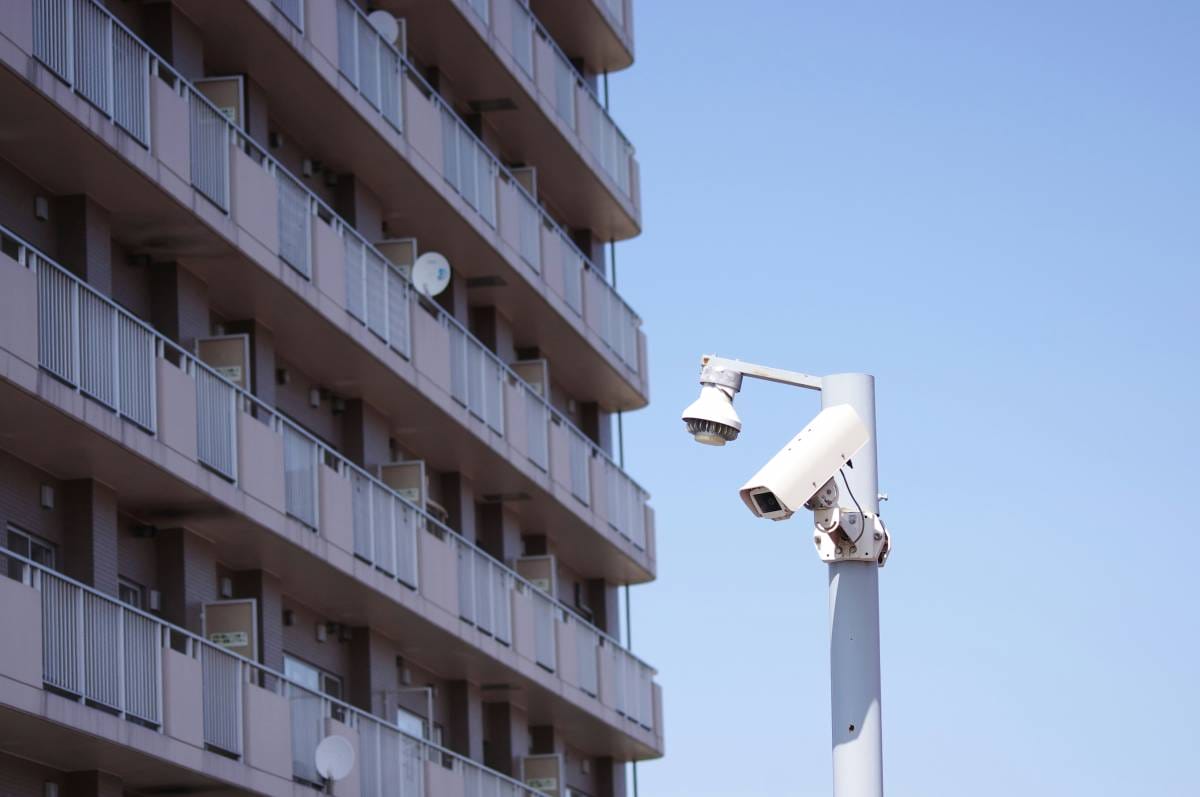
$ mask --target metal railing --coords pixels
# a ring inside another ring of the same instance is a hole
[[[598,160],[603,170],[616,184],[622,194],[632,200],[631,172],[635,149],[612,118],[590,82],[575,66],[523,0],[497,0],[508,4],[512,30],[506,40],[504,31],[496,31],[499,41],[509,41],[509,51],[520,68],[536,84],[538,92],[544,84],[553,86],[553,93],[546,96],[558,117],[580,138],[584,145]],[[544,41],[551,55],[551,63],[543,64],[536,60],[534,43],[538,39]],[[552,80],[538,81],[538,73],[545,69],[552,71]]]
[[[280,258],[306,277],[311,276],[311,215],[323,215],[343,233],[362,238],[219,110],[216,106],[93,0],[32,0],[34,7],[35,56],[73,87],[79,64],[99,63],[93,55],[75,57],[81,41],[112,39],[121,43],[109,49],[121,54],[121,67],[104,73],[133,76],[131,64],[139,64],[139,80],[98,78],[100,67],[88,67],[83,90],[103,100],[105,93],[88,87],[94,83],[113,87],[114,107],[129,110],[113,117],[115,122],[129,128],[149,147],[150,125],[149,79],[155,78],[171,84],[188,105],[190,177],[193,187],[222,210],[230,212],[231,143],[256,160],[275,176],[278,186]],[[515,179],[397,50],[382,42],[373,51],[388,54],[382,60],[395,63],[438,108],[442,118],[444,144],[443,173],[448,181],[493,228],[497,223],[496,193],[500,174],[515,185]],[[611,327],[611,321],[585,312],[584,290],[605,294],[604,307],[620,304],[624,338],[605,333],[599,336],[633,373],[639,373],[636,345],[638,317],[602,277],[603,273],[578,249],[564,230],[518,185],[524,217],[535,211],[563,246],[563,300],[598,334]],[[518,228],[520,254],[535,271],[543,272],[539,231],[524,218]],[[350,9],[354,37],[345,36],[346,53],[353,42],[355,71],[360,69],[359,35],[379,37],[357,9]],[[371,330],[389,339],[402,338],[375,322]],[[403,88],[402,80],[394,93],[399,115]],[[309,215],[301,214],[302,192],[307,193]],[[583,287],[581,270],[596,277]],[[77,23],[77,8],[84,8],[86,23]],[[386,114],[389,105],[381,99],[374,107]],[[355,292],[348,289],[348,301],[354,311]],[[635,341],[632,347],[618,342],[627,339]],[[366,298],[365,285],[356,295]],[[92,33],[76,34],[79,26]],[[360,309],[355,315],[362,320],[365,310]],[[406,341],[397,349],[405,354]],[[389,120],[399,124],[398,114]]]
[[[599,666],[598,661],[600,641],[600,636],[592,626],[583,622],[575,622],[576,646],[576,654],[578,666],[578,686],[585,692],[594,697],[599,695]]]
[[[152,433],[156,431],[157,409],[157,389],[155,380],[156,336],[153,330],[119,308],[104,296],[39,254],[28,251],[29,265],[37,270],[39,364],[63,381]]]
[[[531,462],[543,471],[549,471],[549,443],[548,439],[549,423],[549,409],[542,399],[529,385],[517,383],[525,404],[526,416],[526,453]]]
[[[304,0],[271,0],[273,6],[282,13],[285,18],[298,30],[303,32],[305,28],[304,11]]]
[[[606,496],[606,516],[609,525],[620,534],[631,541],[637,547],[644,550],[646,546],[646,522],[644,501],[636,506],[632,504],[644,495],[639,486],[634,482],[617,466],[609,460],[603,460],[605,472]]]
[[[527,7],[528,0],[510,0],[514,10],[510,13],[511,30],[510,34],[511,50],[515,60],[528,77],[533,78],[535,73],[534,66],[534,47],[533,43],[534,29],[533,18]]]
[[[184,98],[188,108],[188,142],[192,186],[226,213],[230,207],[230,155],[233,143],[277,178],[280,258],[303,276],[312,277],[311,216],[320,214],[367,246],[366,241],[220,111],[212,102],[93,0],[31,0],[34,4],[35,56],[90,100],[114,96],[112,119],[150,145],[150,79],[162,79]],[[501,175],[518,195],[517,247],[523,260],[538,273],[542,270],[541,235],[535,217],[554,233],[563,249],[563,289],[557,292],[632,372],[640,372],[636,354],[637,327],[642,322],[559,225],[555,223],[439,95],[347,0],[338,0],[341,15],[340,62],[357,89],[378,98],[371,105],[398,127],[402,107],[403,73],[438,107],[443,127],[443,176],[492,228],[497,226],[497,192]],[[583,270],[594,276],[585,289],[604,294],[605,312],[587,313],[581,283]],[[389,319],[372,319],[371,329],[386,340],[401,338],[397,350],[407,355],[407,346],[398,323],[388,330]],[[355,318],[366,319],[366,307],[355,307],[356,299],[374,295],[364,286],[346,292]],[[612,333],[611,306],[619,306],[623,327],[620,337]],[[391,77],[363,80],[364,74],[391,76],[391,65],[396,67],[396,91],[377,88],[389,85]],[[118,67],[102,70],[104,52],[120,55]],[[362,50],[360,39],[375,43]],[[353,258],[347,266],[348,273],[355,266]],[[635,341],[631,349],[623,340]]]
[[[238,431],[237,427],[238,389],[214,371],[189,358],[183,362],[193,365],[192,375],[196,385],[197,423],[197,457],[200,462],[235,483],[238,479],[237,464],[238,455],[237,444]]]
[[[136,37],[128,29],[92,0],[34,0],[34,55],[75,91],[146,147],[150,146],[149,89],[149,56]]]
[[[628,36],[628,29],[626,25],[625,0],[594,0],[597,4],[601,6],[616,28]]]
[[[456,535],[451,535],[456,551],[458,580],[459,616],[482,632],[491,636],[506,645],[512,645],[512,595],[515,574],[496,560]]]
[[[357,731],[360,742],[356,766],[361,774],[361,797],[435,797],[425,775],[426,763],[460,774],[471,795],[512,795],[516,797],[544,797],[543,793],[429,741],[411,736],[392,723],[287,678],[284,674],[228,651],[183,628],[168,623],[25,558],[5,552],[2,556],[14,565],[2,572],[37,590],[41,597],[42,662],[44,683],[56,691],[140,723],[160,732],[173,706],[163,704],[164,659],[169,650],[200,662],[204,745],[240,759],[245,753],[243,708],[247,689],[262,689],[288,699],[294,777],[302,782],[321,783],[314,764],[316,746],[326,734],[326,720],[335,719]]]
[[[532,596],[533,610],[535,662],[548,671],[555,672],[557,665],[556,621],[560,611],[554,599],[548,594],[525,582],[526,587]]]
[[[446,326],[449,336],[451,395],[457,402],[499,434],[504,434],[503,380],[506,373],[512,373],[494,354],[462,327],[452,322],[448,315],[441,314],[439,320]]]
[[[585,505],[590,505],[591,501],[590,472],[589,467],[591,451],[594,447],[586,437],[574,427],[567,426],[569,442],[569,457],[570,483],[572,494]]]
[[[538,204],[525,187],[514,178],[507,182],[516,197],[518,237],[518,252],[523,261],[532,268],[534,272],[540,274],[542,270],[541,255],[541,216]]]
[[[348,462],[329,458],[336,470],[350,480],[352,493],[353,543],[355,555],[413,589],[419,587],[419,569],[417,536],[420,528],[432,519],[422,515],[421,511],[360,468]]]
[[[467,203],[470,207],[477,211],[486,223],[494,228],[497,222],[496,206],[497,178],[503,172],[499,162],[459,117],[443,102],[440,107],[443,154],[442,173],[446,180]]]
[[[307,190],[284,170],[275,169],[278,198],[278,219],[279,255],[282,260],[305,277],[311,277],[311,245],[313,208]]]
[[[490,13],[489,0],[466,0],[467,4],[478,17],[485,23],[490,22]]]
[[[19,242],[18,261],[37,270],[39,317],[39,364],[49,372],[154,434],[157,426],[156,360],[169,355],[195,382],[197,413],[197,460],[234,483],[238,478],[238,416],[241,411],[271,422],[284,439],[285,511],[313,529],[319,525],[316,479],[317,464],[330,456],[345,461],[302,429],[236,386],[27,244]],[[498,434],[504,434],[504,379],[509,379],[525,392],[527,456],[544,471],[549,469],[548,423],[564,426],[569,438],[569,477],[572,494],[586,506],[592,503],[588,457],[597,457],[605,467],[605,514],[608,525],[641,549],[646,549],[645,492],[601,450],[471,335],[444,314],[440,316],[449,331],[453,395]],[[399,569],[402,561],[387,570],[392,574],[413,573],[408,583],[415,587],[415,571]],[[410,291],[404,313],[406,320],[417,300]],[[400,273],[388,264],[390,275]]]
[[[229,211],[230,145],[230,122],[204,95],[182,81],[179,86],[186,92],[189,109],[190,173],[192,185],[203,195],[225,212]]]
[[[401,94],[403,56],[392,44],[384,40],[364,14],[350,0],[337,0],[337,25],[339,60],[339,70],[365,99],[398,131],[403,131]]]
[[[345,242],[348,312],[407,357],[411,339],[411,313],[414,297],[409,279],[311,192],[307,192],[309,215],[333,225]],[[451,334],[452,395],[497,432],[503,434],[503,378],[521,379],[454,319],[439,309],[434,310]],[[195,374],[200,421],[198,446],[200,461],[230,480],[237,480],[236,411],[231,385],[205,368]],[[41,302],[53,307],[42,312],[43,324],[51,324],[41,337],[42,365],[71,383],[78,366],[78,338],[60,324],[51,323],[55,313],[77,313],[68,300],[53,301],[54,286],[40,292]],[[249,153],[255,163],[300,192],[306,190],[300,182],[228,122],[226,136],[235,135],[239,150]],[[179,90],[190,94],[194,101],[217,113],[211,104],[177,77]],[[541,398],[547,415],[578,433],[573,425]],[[572,477],[572,486],[582,502],[588,503],[580,475]],[[305,237],[294,249],[311,252],[310,236]],[[153,421],[153,413],[129,412],[131,418]],[[281,194],[280,201],[294,206],[297,197]],[[127,368],[127,373],[149,375],[147,369]],[[593,452],[608,459],[608,454],[593,446]],[[57,290],[70,292],[70,286],[60,286]],[[303,520],[310,515],[302,511],[297,515]],[[611,317],[602,311],[596,317]],[[630,495],[644,496],[643,490]],[[531,448],[535,455],[541,448]]]
[[[318,505],[318,472],[320,452],[313,439],[289,424],[282,424],[285,488],[285,506],[287,513],[313,529],[319,528]]]
[[[351,481],[354,554],[414,590],[419,582],[418,533],[423,529],[454,545],[458,559],[459,612],[463,619],[506,644],[512,644],[513,625],[511,595],[515,589],[532,597],[535,661],[549,671],[557,671],[557,624],[561,609],[553,598],[413,504],[391,488],[353,464],[198,361],[159,337],[156,348],[160,356],[175,357],[197,382],[198,444],[208,438],[224,445],[217,454],[210,453],[201,461],[221,473],[220,463],[227,460],[230,478],[236,478],[238,412],[251,416],[247,422],[264,423],[282,438],[286,512],[319,531],[318,470],[323,467]],[[644,509],[622,509],[621,491],[637,489],[609,462],[606,477],[609,493],[609,523],[623,534],[644,545]],[[233,734],[240,720],[211,709],[204,716],[209,742],[227,752],[237,752],[239,741]],[[652,674],[651,669],[602,632],[577,618],[575,632],[592,635],[612,649],[609,654],[631,672]],[[572,437],[572,479],[587,479],[587,456],[591,446],[581,437]],[[32,250],[18,252],[18,262],[72,280],[76,279]],[[626,678],[618,691],[622,712],[645,725],[650,715],[639,714],[631,695],[635,689]],[[207,667],[205,677],[213,690],[230,681],[217,662]],[[597,697],[587,660],[581,664],[576,686]],[[71,686],[69,672],[60,679],[64,689]],[[582,471],[573,465],[582,458]],[[39,324],[43,331],[54,325]]]
[[[155,728],[162,724],[161,638],[157,624],[145,617],[100,594],[79,589],[68,580],[19,557],[5,553],[5,559],[22,565],[21,580],[41,592],[43,641],[43,678],[46,685]]]
[[[144,43],[137,41],[149,60],[149,72],[162,78],[190,102],[192,153],[213,150],[218,165],[192,166],[194,182],[206,182],[227,209],[230,163],[233,144],[279,181],[288,180],[295,193],[308,192],[308,209],[323,222],[333,225],[352,251],[362,248],[360,305],[356,314],[352,290],[348,291],[348,311],[403,354],[410,343],[413,295],[410,280],[375,248],[228,119],[203,95],[154,55]],[[237,425],[239,389],[164,338],[158,337],[157,356],[171,356],[196,382],[198,414],[198,460],[231,481],[237,481]],[[503,435],[503,377],[521,380],[452,317],[438,309],[439,321],[448,327],[453,337],[462,337],[461,357],[451,353],[452,371],[462,377],[455,397]],[[78,298],[69,298],[80,287],[39,285],[39,305],[51,304],[39,314],[39,360],[45,369],[78,386],[80,348],[78,328]],[[60,18],[43,12],[49,0],[35,0],[35,26],[41,39],[52,39]],[[147,396],[150,369],[131,366],[121,369],[142,391],[125,391],[128,396]],[[136,422],[154,423],[156,413],[148,410],[149,405],[133,398],[122,412]],[[539,396],[548,417],[578,433],[578,429]],[[283,250],[307,251],[311,259],[311,240],[307,239],[280,245]],[[567,251],[578,251],[560,228],[544,215],[543,221],[553,227]],[[114,312],[153,336],[151,328],[112,304]],[[244,393],[252,409],[269,415],[275,412]],[[592,453],[617,468],[605,451],[591,445]],[[478,377],[472,382],[469,365],[473,357],[479,364]],[[22,251],[51,262],[22,241]],[[117,336],[120,357],[133,357]],[[294,206],[299,196],[281,196],[279,201]],[[390,302],[387,297],[407,294],[409,301]],[[296,517],[311,517],[305,507],[296,507]],[[350,255],[346,273],[356,272]],[[194,138],[204,138],[208,142],[198,147]],[[384,279],[388,290],[375,290]],[[473,382],[478,388],[473,394],[469,388]],[[572,478],[574,488],[581,479]]]

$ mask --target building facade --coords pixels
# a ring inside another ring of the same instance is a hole
[[[633,62],[629,0],[191,0],[7,0],[0,13],[0,564],[0,795],[243,794],[426,797],[622,797],[637,790],[628,764],[663,755],[662,699],[654,670],[627,647],[628,588],[656,577],[655,526],[647,492],[622,466],[619,414],[648,403],[646,346],[639,317],[615,288],[613,246],[640,232],[639,172],[632,147],[608,113],[606,75]],[[442,253],[453,273],[442,291],[425,289]]]

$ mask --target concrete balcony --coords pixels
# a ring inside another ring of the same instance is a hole
[[[540,433],[528,424],[538,405],[521,382],[436,305],[417,301],[397,269],[281,167],[221,120],[215,109],[147,53],[147,62],[160,76],[141,84],[151,107],[140,139],[126,132],[137,121],[110,118],[28,58],[26,71],[35,76],[37,89],[20,79],[5,87],[5,94],[39,136],[12,137],[6,152],[28,172],[60,192],[86,193],[114,211],[114,235],[166,258],[182,257],[209,284],[211,301],[234,317],[256,317],[276,330],[280,355],[312,365],[314,377],[409,423],[400,436],[439,470],[469,468],[483,494],[530,496],[518,511],[529,526],[550,529],[577,558],[585,575],[622,583],[648,580],[654,573],[653,525],[646,520],[645,493],[598,449],[586,443],[567,448],[566,464],[543,458]],[[508,387],[472,392],[455,381],[474,350],[482,384],[487,374],[500,374]],[[596,458],[605,474],[582,492],[573,459]],[[579,442],[583,436],[547,406],[547,440],[563,435]],[[581,278],[581,300],[585,315],[595,303],[603,320],[604,293],[592,292]],[[519,413],[520,402],[533,403],[507,435],[502,424]],[[368,279],[380,279],[389,291],[367,291]],[[283,225],[280,220],[300,218],[302,225]],[[11,46],[3,56],[19,59]],[[129,101],[118,108],[141,107]]]
[[[543,793],[431,742],[411,736],[385,720],[308,689],[276,672],[41,566],[12,555],[0,554],[6,567],[0,578],[0,630],[7,639],[23,639],[27,644],[5,646],[0,661],[0,752],[30,757],[61,770],[102,769],[135,791],[212,791],[292,797],[330,793],[338,797],[442,796],[448,794],[487,794],[534,797]],[[348,739],[356,755],[350,773],[324,790],[314,762],[317,743],[330,734]]]
[[[565,49],[580,56],[598,72],[615,72],[633,65],[634,55],[633,0],[531,0],[530,4],[533,11]]]
[[[381,200],[388,229],[422,238],[427,247],[446,254],[464,276],[500,286],[472,289],[471,300],[493,303],[510,317],[523,319],[576,395],[595,397],[611,410],[640,408],[648,402],[646,363],[632,357],[636,347],[621,348],[583,320],[568,273],[559,291],[555,271],[606,273],[575,246],[567,232],[541,207],[537,190],[526,186],[466,126],[443,97],[348,4],[309,1],[304,33],[267,2],[241,2],[220,6],[187,0],[178,4],[203,30],[207,70],[250,74],[270,99],[270,116],[297,146],[320,160],[326,169],[355,175]],[[600,242],[636,236],[638,227],[595,176],[581,181],[578,167],[562,172],[540,168],[537,180],[544,185],[554,171],[564,190],[551,196],[562,217],[592,232]],[[610,302],[637,339],[640,320],[607,284]],[[575,363],[579,347],[563,333],[583,336],[599,356]],[[596,146],[612,153],[613,169],[622,157],[611,135]],[[630,191],[637,196],[637,164],[630,158],[628,167]],[[585,107],[580,119],[598,119]],[[552,240],[544,250],[538,238]],[[342,41],[355,42],[353,53]]]
[[[3,247],[17,258],[0,255],[0,405],[5,406],[0,432],[12,454],[64,478],[102,477],[138,517],[192,527],[217,543],[229,565],[288,574],[288,592],[328,615],[371,626],[422,651],[433,671],[518,687],[528,696],[531,715],[557,725],[581,747],[608,756],[640,758],[661,754],[662,733],[654,671],[597,629],[563,610],[554,598],[429,515],[380,480],[357,467],[27,247],[6,236]],[[568,467],[563,479],[577,479],[585,471]],[[550,463],[559,455],[549,446]]]

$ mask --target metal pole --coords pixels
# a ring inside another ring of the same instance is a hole
[[[883,792],[878,567],[875,563],[842,562],[829,564],[830,668],[834,797],[882,797]],[[878,496],[874,377],[864,374],[840,374],[822,377],[822,407],[850,403],[867,427],[872,439],[853,457],[853,467],[843,470],[853,497],[847,493],[838,500],[841,507],[852,508],[856,499],[863,512],[878,513]],[[845,482],[838,489],[847,490]]]

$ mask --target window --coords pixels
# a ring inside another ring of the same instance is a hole
[[[398,707],[396,717],[396,723],[402,731],[413,737],[420,738],[425,738],[425,719],[420,715]]]
[[[56,554],[55,545],[41,538],[10,524],[0,534],[0,549],[4,549],[51,569],[55,567]],[[2,558],[0,565],[11,579],[22,580],[25,567],[23,562],[13,559]]]
[[[287,678],[311,690],[339,700],[343,697],[342,678],[324,671],[306,662],[285,654],[284,661],[284,673]]]
[[[119,577],[118,593],[118,597],[121,602],[138,609],[142,609],[144,604],[144,588],[139,584],[123,577]]]

